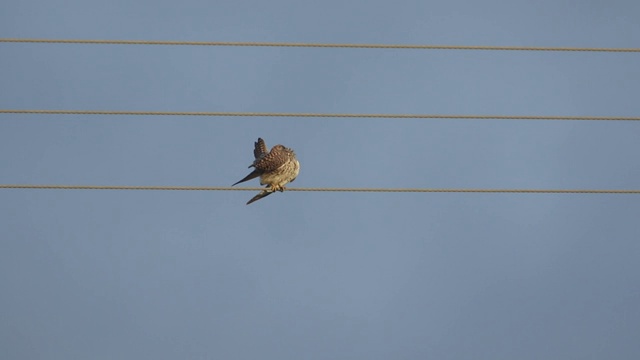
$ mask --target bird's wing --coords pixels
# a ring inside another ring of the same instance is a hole
[[[280,150],[274,147],[271,151],[260,159],[255,161],[253,165],[256,169],[264,172],[268,172],[276,170],[289,161],[289,157],[285,150]]]
[[[253,179],[258,177],[263,173],[261,170],[255,169],[253,171],[245,177],[239,181],[233,184],[232,186],[234,186],[240,183]]]
[[[263,190],[251,199],[246,203],[248,205],[267,196],[268,196],[273,193],[273,191],[265,190]]]

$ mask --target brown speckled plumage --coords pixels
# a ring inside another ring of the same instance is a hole
[[[284,192],[286,184],[295,180],[300,170],[300,165],[293,150],[282,145],[275,145],[268,153],[266,145],[263,139],[259,138],[254,144],[254,162],[249,167],[256,168],[244,178],[232,185],[232,186],[255,178],[260,176],[260,185],[267,185],[265,189],[249,201],[247,205],[269,195],[276,191]]]

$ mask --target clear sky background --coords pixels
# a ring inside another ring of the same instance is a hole
[[[429,194],[284,192],[245,206],[255,192],[20,190],[0,190],[0,359],[639,359],[640,351],[640,198],[636,195],[534,194]],[[635,122],[168,117],[28,115],[4,114],[0,116],[0,184],[228,186],[248,174],[253,142],[262,136],[270,146],[280,143],[296,150],[302,170],[293,187],[640,189],[640,124]],[[640,116],[640,55],[633,53],[591,53],[84,45],[4,43],[0,45],[0,109],[120,110],[627,116]],[[472,45],[608,47],[640,47],[640,2],[635,0],[445,1],[129,1],[3,1],[0,5],[0,36],[23,38],[311,42]]]

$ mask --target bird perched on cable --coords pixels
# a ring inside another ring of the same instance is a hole
[[[254,157],[255,159],[249,168],[254,167],[254,170],[244,178],[231,186],[259,177],[261,185],[268,185],[262,191],[247,202],[247,205],[271,194],[276,191],[284,192],[286,183],[294,181],[299,173],[300,165],[293,150],[284,146],[279,144],[274,146],[270,151],[267,151],[267,146],[261,137],[254,144]]]

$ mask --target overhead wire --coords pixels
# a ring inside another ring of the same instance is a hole
[[[274,112],[193,112],[183,111],[179,112],[171,111],[122,111],[100,110],[41,110],[19,109],[0,109],[0,114],[4,113],[9,114],[33,114],[40,115],[44,114],[57,115],[103,115],[126,116],[191,116],[214,117],[291,117],[318,118],[386,118],[409,119],[456,119],[507,120],[574,120],[597,121],[640,121],[640,117],[636,116],[631,117],[619,116],[586,116],[532,115],[459,115],[453,114],[449,115],[443,114],[378,114],[372,113],[368,114],[364,113],[296,113]]]
[[[612,121],[639,121],[640,117],[600,116],[477,115],[411,114],[372,114],[350,113],[292,113],[270,112],[180,112],[158,111],[120,111],[98,110],[40,110],[18,109],[0,109],[0,113],[23,114],[84,115],[180,116],[237,117],[290,117],[335,118],[387,118],[410,119],[483,119],[506,120],[589,120]],[[426,45],[366,44],[312,43],[266,42],[211,42],[132,40],[48,39],[0,38],[0,42],[9,43],[49,43],[115,45],[159,45],[204,46],[267,47],[337,48],[398,49],[429,50],[486,50],[509,51],[555,51],[590,52],[640,52],[640,48],[553,47],[490,46]],[[394,192],[423,193],[486,193],[589,194],[640,194],[640,190],[584,189],[487,189],[435,188],[290,188],[286,191],[339,192]],[[67,190],[163,190],[196,191],[258,191],[264,188],[206,187],[184,186],[111,186],[89,185],[48,185],[0,184],[0,189],[44,189]]]
[[[639,121],[640,117],[604,116],[555,116],[511,115],[471,115],[419,114],[370,114],[336,113],[293,113],[271,112],[182,112],[160,111],[115,111],[93,110],[32,110],[0,109],[0,113],[29,114],[101,115],[138,115],[161,116],[224,116],[247,117],[312,117],[335,118],[382,118],[415,119],[484,119],[507,120],[587,120],[610,121]],[[128,40],[63,39],[0,38],[0,42],[19,43],[54,43],[77,44],[109,44],[132,45],[186,45],[209,46],[245,46],[298,47],[351,48],[426,49],[472,50],[519,50],[542,51],[575,51],[640,52],[640,48],[598,48],[576,47],[529,47],[507,46],[466,46],[444,45],[412,45],[312,43],[262,42],[212,42],[178,41]]]
[[[0,38],[0,42],[7,43],[46,43],[112,45],[153,45],[176,46],[222,46],[245,47],[287,47],[310,48],[338,48],[367,49],[400,49],[423,50],[474,50],[497,51],[540,51],[591,52],[640,52],[640,48],[613,48],[591,47],[556,47],[534,46],[482,46],[448,45],[374,44],[340,43],[307,43],[285,42],[244,42],[222,41],[172,41],[150,40],[108,40],[86,39],[62,39],[8,38]]]
[[[390,193],[524,193],[547,194],[640,194],[640,189],[545,189],[488,189],[466,188],[347,188],[337,188],[311,187],[309,188],[287,188],[286,191],[311,192],[367,192]],[[35,185],[25,184],[0,184],[0,189],[35,189],[58,190],[142,190],[165,191],[260,191],[265,189],[258,187],[214,187],[192,186],[139,186],[97,185],[55,185],[39,184]]]

